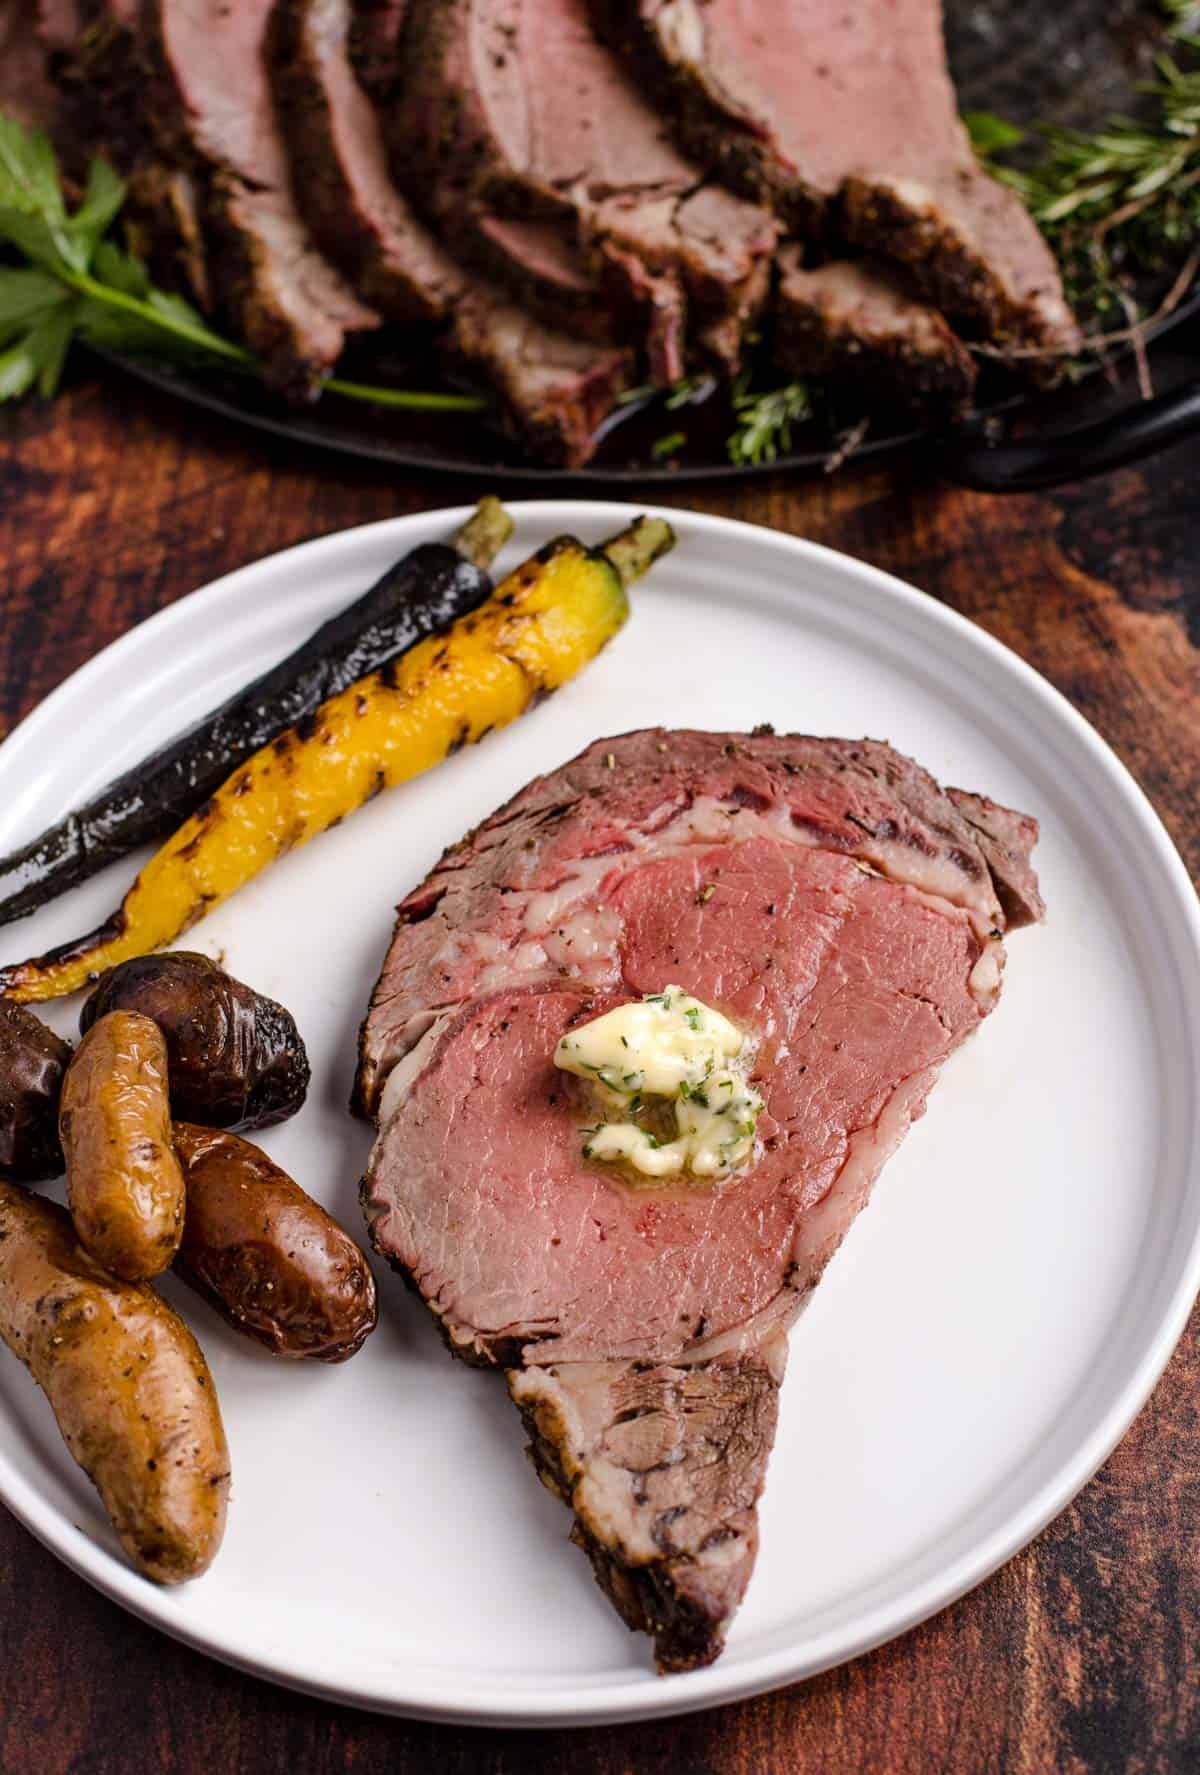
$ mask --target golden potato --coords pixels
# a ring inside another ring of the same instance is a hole
[[[138,1570],[159,1584],[176,1584],[199,1575],[209,1567],[222,1541],[230,1479],[229,1455],[212,1376],[192,1333],[148,1285],[118,1281],[104,1272],[77,1241],[67,1213],[0,1178],[0,1338],[24,1362],[49,1399],[69,1451],[96,1486],[122,1546]]]
[[[167,1054],[164,1037],[155,1023],[139,1013],[117,1010],[99,1019],[84,1035],[64,1078],[59,1117],[71,1215],[80,1241],[105,1269],[128,1281],[149,1278],[170,1266],[182,1236],[185,1185],[172,1142],[169,1106]]]

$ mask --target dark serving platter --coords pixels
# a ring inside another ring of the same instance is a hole
[[[453,474],[562,483],[677,483],[790,469],[819,472],[846,455],[861,457],[918,447],[950,478],[998,491],[1051,485],[1135,459],[1200,426],[1200,387],[1186,355],[1166,365],[1165,385],[1155,350],[1155,397],[1140,399],[1130,357],[1051,395],[1025,396],[997,384],[972,419],[937,437],[915,431],[909,423],[877,419],[859,436],[856,412],[823,407],[819,415],[794,428],[791,450],[770,462],[734,465],[726,447],[734,416],[724,392],[672,413],[659,398],[621,410],[606,424],[595,459],[584,469],[547,469],[478,415],[406,412],[373,408],[328,395],[307,411],[288,410],[259,385],[244,378],[175,369],[114,353],[102,353],[140,379],[183,399],[274,434],[347,454]],[[1051,8],[1024,0],[945,0],[947,38],[961,106],[993,111],[1022,125],[1044,122],[1094,129],[1110,112],[1136,108],[1136,87],[1151,71],[1154,53],[1162,47],[1164,15],[1160,0],[1060,0]],[[429,351],[402,354],[388,344],[360,350],[342,372],[356,380],[416,388],[445,386],[429,376]],[[1147,333],[1154,341],[1200,313],[1199,289]],[[681,430],[686,441],[664,461],[654,457],[656,441]],[[1145,291],[1149,311],[1167,285]]]

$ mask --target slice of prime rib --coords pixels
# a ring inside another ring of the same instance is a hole
[[[39,128],[54,136],[59,126],[61,98],[47,72],[46,58],[58,30],[71,24],[69,11],[64,13],[61,0],[57,7],[43,5],[32,18],[29,0],[0,0],[0,110],[27,128]]]
[[[216,297],[241,337],[262,360],[273,382],[292,398],[311,398],[335,365],[349,336],[375,329],[379,318],[319,251],[296,209],[284,143],[276,121],[263,50],[273,0],[146,0],[139,15],[145,53],[154,71],[145,92],[158,144],[172,165],[192,171],[203,192],[203,214]]]
[[[120,171],[127,187],[120,220],[128,247],[149,265],[159,284],[182,293],[208,312],[212,301],[200,192],[192,173],[158,143],[143,104],[148,74],[139,0],[39,0],[37,27],[50,70],[62,96],[54,138],[74,172],[82,177],[92,155],[103,155]]]
[[[280,122],[288,147],[297,201],[317,243],[368,301],[391,320],[436,328],[447,353],[496,389],[509,428],[532,443],[542,459],[577,467],[590,456],[597,427],[632,380],[633,356],[620,348],[593,343],[547,327],[519,309],[505,292],[455,261],[392,183],[378,115],[349,58],[350,0],[277,0],[270,37],[271,80]],[[393,2],[368,14],[375,29],[395,35],[404,8]],[[376,49],[375,80],[383,84],[382,49]]]
[[[779,280],[775,295],[774,359],[797,378],[813,377],[834,386],[845,384],[868,393],[873,405],[901,408],[927,420],[953,417],[968,406],[977,380],[974,359],[940,314],[926,303],[915,299],[898,277],[881,264],[839,259],[806,269],[801,248],[792,242],[779,252]]]
[[[52,55],[59,50],[71,50],[81,27],[80,0],[36,0],[33,11],[35,35],[45,55]],[[26,0],[9,0],[9,4],[2,10],[13,18],[20,18],[27,34],[30,9]]]
[[[352,0],[349,42],[351,61],[362,84],[373,96],[386,97],[393,92],[400,73],[400,37],[408,0]]]
[[[925,1099],[943,1062],[992,1009],[1000,993],[1006,931],[1043,915],[1030,857],[1037,823],[979,797],[941,788],[919,766],[879,742],[653,730],[598,742],[564,767],[536,780],[449,852],[406,900],[362,1031],[356,1101],[379,1125],[361,1196],[372,1239],[428,1303],[453,1354],[506,1370],[542,1477],[576,1512],[575,1536],[625,1621],[654,1635],[660,1668],[691,1668],[715,1658],[754,1564],[757,1500],[774,1431],[785,1334]],[[634,1187],[582,1156],[583,1089],[551,1063],[564,1029],[674,982],[742,1025],[758,1045],[752,1075],[765,1100],[753,1160],[720,1185]]]
[[[412,0],[404,28],[402,85],[387,122],[394,166],[450,239],[501,276],[553,323],[566,319],[603,337],[644,339],[653,380],[670,383],[681,377],[692,345],[731,374],[738,367],[745,335],[765,299],[777,229],[772,214],[710,181],[679,153],[619,61],[594,37],[584,0]]]
[[[944,48],[940,0],[862,0],[856,5],[830,6],[821,0],[591,0],[605,37],[620,45],[677,117],[683,139],[703,165],[716,165],[747,195],[773,204],[805,233],[827,231],[907,264],[930,300],[951,318],[999,345],[1068,354],[1078,347],[1078,334],[1051,251],[1016,195],[981,170],[960,119]]]

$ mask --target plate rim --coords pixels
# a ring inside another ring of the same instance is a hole
[[[1030,1497],[1007,1510],[1000,1524],[948,1564],[888,1602],[867,1607],[855,1627],[826,1630],[798,1657],[794,1648],[762,1652],[741,1668],[723,1665],[650,1684],[622,1679],[591,1695],[574,1685],[523,1691],[475,1683],[474,1698],[464,1702],[436,1695],[423,1670],[414,1687],[329,1682],[308,1670],[271,1663],[269,1655],[228,1647],[217,1631],[180,1618],[169,1604],[173,1592],[158,1589],[81,1531],[42,1496],[0,1447],[0,1501],[65,1565],[127,1611],[195,1650],[285,1688],[373,1712],[451,1724],[551,1728],[669,1717],[722,1705],[806,1679],[891,1640],[949,1605],[1005,1564],[1067,1506],[1107,1459],[1149,1397],[1182,1334],[1200,1283],[1200,1220],[1171,1294],[1158,1313],[1139,1358],[1086,1437]],[[1149,799],[1111,747],[1059,691],[1011,649],[964,616],[900,578],[836,549],[744,520],[626,501],[585,497],[506,501],[517,523],[587,526],[625,520],[631,511],[653,512],[696,537],[719,537],[747,548],[762,547],[852,578],[918,622],[964,646],[1049,710],[1106,777],[1149,845],[1153,872],[1175,904],[1180,931],[1200,958],[1200,903],[1178,851]],[[260,557],[196,588],[127,630],[71,673],[13,728],[0,749],[4,764],[18,765],[61,706],[151,636],[204,604],[251,592],[253,579],[289,562],[311,565],[368,537],[393,536],[398,544],[435,526],[450,530],[474,508],[467,504],[403,515],[335,531]],[[1195,1112],[1189,1147],[1196,1154]]]

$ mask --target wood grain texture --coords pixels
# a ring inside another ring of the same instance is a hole
[[[977,1591],[897,1642],[808,1684],[732,1708],[661,1725],[554,1734],[475,1732],[383,1720],[287,1694],[168,1642],[89,1590],[0,1512],[0,1771],[257,1775],[273,1771],[464,1775],[785,1775],[908,1775],[927,1770],[1030,1775],[1153,1775],[1200,1770],[1200,1327],[1195,1317],[1158,1390],[1118,1450],[1083,1494],[1032,1546]],[[782,476],[684,491],[666,502],[762,523],[833,545],[916,582],[1015,648],[1059,686],[1112,743],[1156,803],[1195,877],[1200,875],[1200,443],[1100,482],[1052,496],[994,500],[933,485],[917,459],[800,484]],[[221,572],[310,536],[390,515],[460,501],[485,489],[342,460],[255,435],[148,393],[117,374],[82,375],[52,409],[0,410],[0,717],[6,731],[71,670],[135,622]]]

